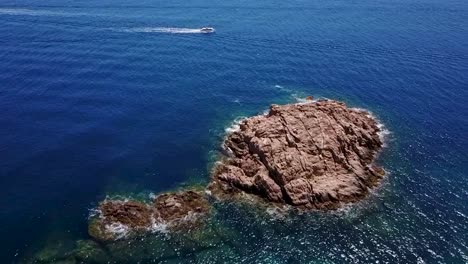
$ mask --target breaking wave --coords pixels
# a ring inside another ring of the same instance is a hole
[[[241,122],[248,118],[244,116],[240,116],[236,118],[231,122],[229,126],[225,128],[225,134],[230,134],[232,133],[240,130],[240,126]]]
[[[352,109],[363,112],[366,112],[369,117],[377,121],[377,127],[378,127],[380,131],[378,133],[379,137],[383,144],[383,147],[388,147],[387,142],[391,133],[391,132],[375,114],[369,110],[361,108],[355,107],[352,108]]]
[[[114,234],[117,239],[121,239],[126,237],[128,234],[130,230],[130,229],[128,226],[118,222],[114,222],[114,223],[105,226],[107,232]]]

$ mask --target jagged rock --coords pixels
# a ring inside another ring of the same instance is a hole
[[[100,209],[103,217],[112,222],[118,222],[124,225],[128,226],[132,228],[145,228],[151,224],[151,218],[153,213],[153,209],[150,206],[140,202],[134,201],[108,201],[103,203],[102,202]]]
[[[210,209],[209,203],[201,193],[189,190],[184,192],[170,193],[163,194],[155,197],[152,203],[128,200],[106,200],[100,203],[97,215],[91,219],[88,228],[89,235],[97,240],[106,241],[116,240],[122,238],[127,238],[151,232],[171,230],[177,230],[189,228],[198,223],[201,218],[207,215]]]
[[[384,174],[384,170],[372,164],[375,157],[383,145],[379,136],[380,129],[375,119],[367,111],[349,108],[343,103],[330,100],[323,100],[304,104],[272,105],[268,114],[252,117],[242,121],[239,130],[228,135],[223,146],[231,156],[221,161],[214,171],[209,190],[218,197],[232,196],[241,193],[250,193],[271,202],[291,205],[303,208],[337,208],[344,202],[354,202],[365,196],[370,188],[375,185]]]
[[[179,193],[171,193],[163,194],[155,198],[154,203],[154,207],[160,219],[161,219],[165,222],[170,223],[171,228],[177,228],[179,227],[183,228],[187,227],[187,222],[196,222],[201,215],[205,215],[210,209],[210,206],[208,202],[200,193],[193,191],[187,191]]]

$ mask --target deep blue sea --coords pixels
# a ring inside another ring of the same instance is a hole
[[[309,95],[341,100],[351,106],[369,109],[388,128],[387,145],[378,160],[389,173],[382,185],[367,200],[337,212],[304,214],[284,219],[256,216],[250,209],[227,205],[219,210],[217,218],[232,234],[214,246],[168,257],[140,252],[134,248],[126,248],[127,262],[222,263],[468,263],[468,2],[464,0],[359,0],[225,1],[203,0],[183,1],[129,0],[1,0],[0,9],[0,263],[19,263],[37,261],[37,254],[52,255],[63,246],[87,239],[87,221],[91,209],[108,195],[146,195],[206,181],[226,130],[236,118],[262,113],[273,103],[290,103]],[[199,34],[196,29],[205,26],[216,27],[216,34]],[[109,257],[109,262],[124,263]]]

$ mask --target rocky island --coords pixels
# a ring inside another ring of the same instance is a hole
[[[376,120],[367,111],[348,107],[344,103],[331,100],[313,101],[309,99],[307,103],[283,105],[272,105],[267,114],[251,117],[241,121],[237,130],[227,135],[223,144],[226,154],[213,169],[212,178],[205,192],[184,191],[159,195],[150,202],[106,200],[99,205],[97,215],[90,219],[89,234],[94,238],[101,241],[115,240],[155,231],[170,231],[185,230],[195,225],[208,214],[212,209],[207,196],[212,196],[221,200],[236,198],[252,197],[269,205],[285,206],[301,210],[318,209],[335,209],[346,203],[355,202],[366,196],[385,174],[384,170],[374,164],[375,157],[383,145],[380,136],[381,130]]]
[[[284,105],[272,105],[267,114],[244,119],[240,124],[239,129],[226,137],[224,147],[229,156],[221,161],[214,170],[212,181],[208,187],[215,196],[222,197],[235,196],[240,193],[247,193],[260,197],[269,202],[279,204],[286,204],[301,208],[334,209],[345,203],[354,202],[365,196],[384,174],[384,170],[373,164],[375,156],[382,147],[382,142],[379,136],[380,129],[376,120],[366,111],[347,107],[344,103],[330,100],[323,100],[309,103]]]

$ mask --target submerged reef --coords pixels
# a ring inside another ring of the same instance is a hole
[[[226,155],[214,167],[211,181],[205,191],[195,191],[189,190],[163,194],[155,197],[150,203],[133,200],[117,200],[107,199],[100,203],[96,215],[90,219],[88,232],[91,237],[99,241],[114,241],[124,238],[131,238],[150,233],[197,229],[214,209],[208,200],[210,196],[222,200],[235,198],[251,201],[248,197],[279,207],[297,208],[298,210],[321,209],[336,209],[344,204],[357,201],[366,196],[385,174],[384,170],[374,164],[374,159],[383,145],[380,135],[381,129],[376,120],[367,111],[348,107],[344,103],[331,100],[311,101],[311,97],[306,103],[283,105],[272,105],[268,113],[241,120],[238,129],[227,135],[223,144]]]

